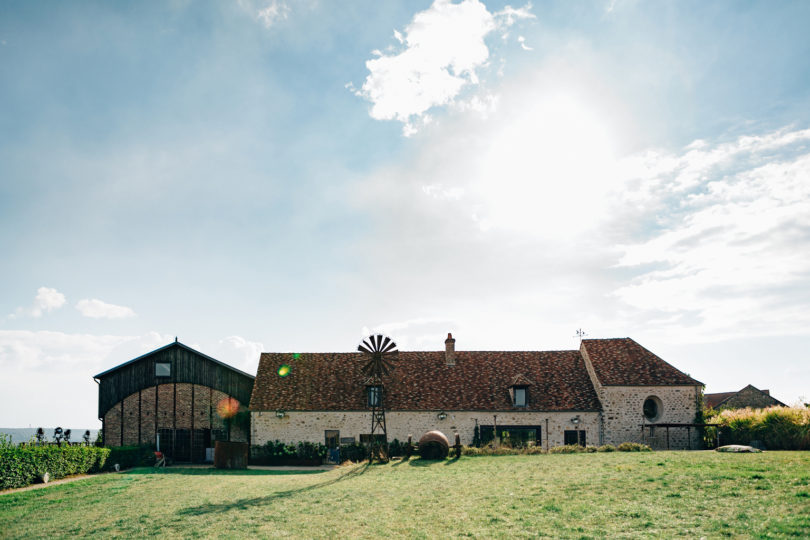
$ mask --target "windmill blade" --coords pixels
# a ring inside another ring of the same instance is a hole
[[[396,343],[391,340],[389,344],[384,344],[382,351],[383,353],[396,352]]]
[[[383,339],[381,346],[381,350],[384,352],[386,349],[389,343],[393,341],[388,337],[386,335]]]

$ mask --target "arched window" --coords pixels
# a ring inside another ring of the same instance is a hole
[[[643,402],[643,414],[646,420],[650,422],[654,422],[661,418],[662,412],[662,404],[660,399],[655,396],[650,396]]]

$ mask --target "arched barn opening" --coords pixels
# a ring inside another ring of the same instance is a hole
[[[158,448],[175,462],[202,462],[212,459],[212,449],[215,441],[250,442],[250,416],[247,408],[253,387],[255,377],[239,370],[176,341],[170,344],[98,374],[93,377],[99,385],[99,417],[102,421],[103,440],[106,446],[150,445]]]

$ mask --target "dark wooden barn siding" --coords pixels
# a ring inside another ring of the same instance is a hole
[[[141,390],[159,385],[173,382],[200,384],[217,390],[234,397],[243,404],[249,403],[254,379],[234,371],[190,350],[178,345],[157,351],[130,364],[121,367],[100,378],[98,417],[103,417],[108,410],[121,400]],[[162,362],[172,363],[171,377],[155,377],[155,364]]]

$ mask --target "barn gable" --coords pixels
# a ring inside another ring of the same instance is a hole
[[[157,446],[175,461],[204,461],[215,440],[249,441],[250,419],[247,407],[253,387],[254,377],[176,341],[98,374],[93,377],[99,385],[99,399],[98,408],[105,444],[109,446],[148,444]]]

